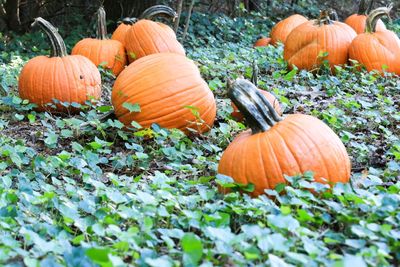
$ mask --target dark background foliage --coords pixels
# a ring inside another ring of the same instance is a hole
[[[146,8],[155,4],[168,4],[175,7],[180,0],[101,0],[0,0],[0,32],[9,31],[24,32],[29,31],[31,22],[35,17],[40,16],[50,20],[54,23],[63,25],[68,28],[74,27],[82,22],[79,18],[85,17],[88,22],[99,5],[103,4],[108,14],[108,18],[114,21],[127,16],[137,16]],[[260,12],[261,14],[268,15],[274,14],[276,20],[291,13],[297,12],[309,16],[315,16],[320,8],[329,7],[336,9],[340,17],[343,18],[356,10],[358,1],[348,1],[344,0],[332,1],[308,0],[216,0],[197,0],[195,3],[195,10],[200,11],[207,11],[208,14],[213,13],[224,13],[230,16],[235,16],[240,15],[240,11],[239,7],[242,6],[247,10]],[[400,1],[393,1],[395,5],[393,15],[400,6]],[[388,1],[375,1],[377,5],[385,5]],[[189,0],[184,0],[184,7],[190,6]]]

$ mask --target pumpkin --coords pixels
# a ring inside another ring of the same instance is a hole
[[[111,37],[112,40],[116,40],[120,42],[125,46],[125,40],[126,34],[130,28],[137,20],[136,18],[124,18],[118,26],[114,31]]]
[[[383,7],[373,10],[368,16],[366,24],[366,32],[358,35],[353,41],[350,47],[349,51],[351,59],[356,60],[360,63],[365,66],[368,71],[377,70],[382,73],[385,71],[400,74],[400,66],[399,62],[400,58],[400,40],[394,32],[387,30],[377,30],[377,23],[379,18],[385,15],[388,15],[392,7],[393,6]],[[383,68],[383,65],[387,66],[387,70]]]
[[[284,175],[292,176],[301,174],[307,171],[313,171],[316,182],[328,183],[332,184],[338,182],[349,182],[351,169],[349,157],[345,148],[339,137],[323,122],[312,116],[300,114],[291,114],[283,118],[278,115],[270,103],[257,89],[251,82],[243,79],[237,79],[228,93],[231,99],[244,115],[247,123],[252,128],[239,134],[225,150],[219,162],[218,173],[224,175],[232,177],[235,182],[241,184],[253,184],[255,189],[250,195],[255,196],[263,194],[265,189],[274,189],[278,183],[285,183]],[[227,192],[224,188],[220,190]]]
[[[74,55],[81,55],[86,57],[92,61],[96,66],[100,65],[105,67],[106,69],[110,69],[116,76],[123,70],[127,62],[126,54],[125,49],[122,43],[116,40],[111,40],[107,38],[106,19],[106,14],[104,8],[100,7],[97,13],[97,38],[86,38],[78,42],[73,48],[71,54]]]
[[[190,128],[200,133],[208,131],[213,124],[216,114],[216,106],[214,97],[206,82],[203,80],[197,67],[193,62],[182,55],[171,53],[161,53],[150,55],[137,60],[128,66],[118,77],[114,85],[112,92],[112,103],[117,117],[127,127],[131,126],[132,121],[135,121],[143,127],[148,128],[151,124],[156,123],[165,128],[176,128],[188,133]],[[124,102],[133,105],[138,103],[141,110],[140,112],[131,112],[124,106]]]
[[[171,8],[166,6],[160,5],[156,5],[147,9],[140,15],[139,19],[151,19],[156,16],[164,16],[172,18],[174,20],[177,16],[176,12]],[[138,21],[136,18],[124,18],[116,29],[113,33],[111,39],[119,41],[125,45],[125,41],[126,35],[132,25]],[[165,24],[160,22],[156,22],[159,26],[165,30],[168,34],[175,38],[176,38],[176,35],[172,28]]]
[[[58,102],[63,102],[83,104],[88,100],[99,99],[101,95],[101,76],[96,66],[88,59],[80,55],[68,55],[66,49],[65,43],[54,26],[44,19],[40,18],[36,18],[32,26],[39,25],[47,36],[51,44],[51,53],[50,57],[44,56],[38,56],[31,59],[24,66],[19,76],[19,94],[22,99],[26,99],[38,106],[38,110],[43,110],[66,111],[65,107]],[[54,109],[49,107],[49,104],[53,104],[56,102]],[[77,109],[70,109],[71,112]]]
[[[344,64],[348,61],[348,50],[352,41],[356,36],[355,32],[349,25],[336,21],[332,21],[329,17],[329,11],[322,11],[318,19],[306,22],[295,28],[289,35],[285,43],[284,52],[284,58],[288,63],[290,67],[296,66],[300,69],[313,70],[317,68],[322,64],[323,60],[328,60],[331,67]]]
[[[253,47],[259,47],[268,46],[270,44],[271,40],[271,38],[266,37],[262,37],[260,38],[254,43]]]
[[[151,19],[156,16],[162,16],[170,18],[171,18],[174,22],[177,17],[178,16],[176,12],[171,8],[167,6],[161,5],[157,5],[150,7],[144,11],[143,12],[140,17],[140,19]],[[159,26],[165,30],[168,34],[175,38],[176,38],[176,35],[174,31],[171,27],[166,24],[160,22],[156,22]]]
[[[142,19],[137,22],[131,27],[126,35],[125,42],[129,60],[131,62],[142,57],[157,53],[174,53],[182,55],[185,55],[185,51],[182,45],[178,42],[176,38],[166,31],[164,27],[161,26],[157,23],[146,19]]]
[[[288,36],[294,28],[308,21],[306,18],[301,15],[297,14],[294,14],[283,20],[277,23],[271,30],[270,37],[271,35],[271,44],[276,45],[280,42],[284,44],[285,43]]]
[[[356,32],[358,34],[364,33],[366,25],[367,15],[371,10],[370,10],[373,4],[373,0],[371,0],[368,9],[366,6],[366,2],[365,0],[361,0],[359,6],[358,12],[355,14],[353,14],[347,18],[346,18],[344,22],[353,28]],[[386,27],[384,23],[379,19],[376,24],[376,30],[380,31],[385,30],[386,30]]]

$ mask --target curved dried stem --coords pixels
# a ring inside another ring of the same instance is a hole
[[[252,130],[253,135],[254,134],[267,131],[282,119],[270,103],[262,93],[260,93],[256,86],[247,80],[243,79],[237,79],[228,91],[228,95],[231,99],[233,103],[237,106],[239,110],[244,116],[248,125],[249,125]]]
[[[63,57],[68,55],[66,47],[64,42],[58,31],[51,23],[40,17],[37,17],[31,25],[32,27],[38,25],[45,33],[46,34],[51,45],[51,52],[50,57]]]
[[[390,11],[392,10],[393,6],[393,4],[391,4],[387,7],[381,7],[371,11],[368,16],[367,20],[366,21],[366,27],[365,31],[371,33],[376,31],[376,26],[379,19],[384,16],[388,16],[390,19]]]
[[[150,7],[143,12],[140,16],[139,19],[151,19],[157,16],[162,16],[171,18],[174,21],[178,15],[177,14],[172,8],[164,5],[157,5]]]

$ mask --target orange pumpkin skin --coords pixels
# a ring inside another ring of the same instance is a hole
[[[279,122],[268,131],[251,135],[251,129],[242,133],[227,147],[223,154],[218,167],[218,173],[232,177],[238,183],[246,184],[253,183],[255,188],[251,195],[256,196],[263,194],[265,189],[274,189],[277,184],[286,182],[284,175],[294,176],[308,171],[312,171],[317,182],[325,182],[324,179],[333,183],[340,182],[344,183],[349,181],[351,169],[349,157],[344,146],[341,141],[333,131],[321,121],[311,116],[299,114],[293,114],[286,117],[283,121]]]
[[[357,36],[352,43],[349,50],[351,59],[356,60],[360,63],[365,66],[368,71],[377,70],[383,74],[385,71],[400,74],[400,66],[399,62],[400,56],[400,41],[397,35],[393,32],[388,30],[378,31],[374,33],[364,33]],[[387,69],[383,69],[383,65],[387,65]]]
[[[40,17],[35,19],[33,25],[39,25],[46,34],[50,41],[51,45],[51,56],[38,56],[28,61],[22,69],[19,78],[19,94],[22,99],[26,99],[37,105],[39,111],[47,110],[50,111],[67,111],[66,107],[54,101],[83,104],[88,100],[99,99],[101,95],[101,76],[96,66],[88,59],[79,55],[68,55],[66,49],[64,42],[53,25]],[[68,108],[69,112],[78,112],[77,108]],[[49,104],[55,105],[55,108],[47,106]]]
[[[348,25],[354,29],[357,34],[360,34],[365,32],[365,28],[367,17],[366,15],[352,14],[354,15],[349,16],[344,22]],[[386,27],[382,20],[379,19],[377,23],[377,31],[381,31],[386,30]]]
[[[268,46],[270,44],[271,40],[271,38],[265,37],[259,39],[254,43],[253,47],[259,47]]]
[[[19,91],[20,97],[38,105],[38,110],[42,111],[47,109],[46,104],[54,103],[53,99],[64,102],[84,104],[86,100],[99,99],[101,95],[101,79],[100,74],[95,65],[86,58],[79,55],[74,56],[54,57],[39,56],[29,60],[23,68],[19,77]],[[65,109],[62,105],[56,104],[57,111],[64,111]]]
[[[356,60],[360,63],[365,66],[368,71],[377,70],[383,74],[385,71],[400,74],[400,66],[399,62],[400,56],[400,40],[394,32],[388,30],[378,31],[378,21],[379,17],[390,14],[391,6],[388,8],[384,7],[373,10],[368,16],[366,24],[366,32],[358,35],[353,41],[350,47],[349,51],[351,59]],[[387,66],[387,70],[383,68],[383,65]]]
[[[119,41],[125,46],[125,39],[128,32],[132,25],[121,23],[116,29],[113,33],[111,39]],[[165,24],[160,22],[156,22],[159,26],[163,28],[167,33],[176,39],[176,35],[172,28],[169,26]]]
[[[272,45],[276,45],[280,42],[285,43],[288,36],[294,28],[308,21],[306,18],[298,14],[294,14],[296,15],[292,15],[285,19],[277,23],[271,30],[270,37],[271,35],[271,43]]]
[[[129,60],[131,62],[142,57],[157,53],[174,53],[182,55],[185,55],[185,51],[183,47],[171,34],[168,30],[161,26],[157,23],[150,20],[142,19],[133,25],[129,30],[126,36],[125,42]]]
[[[271,104],[279,115],[283,114],[282,113],[282,110],[279,102],[276,97],[272,94],[266,91],[262,90],[259,89],[259,90],[266,98]],[[243,121],[244,118],[242,114],[233,102],[231,102],[231,105],[233,109],[233,111],[231,114],[238,122]]]
[[[113,40],[119,41],[121,43],[125,46],[125,40],[126,34],[129,30],[132,25],[127,24],[123,23],[121,23],[115,30],[112,35],[111,38]]]
[[[150,127],[152,123],[156,123],[165,128],[176,128],[188,133],[188,128],[192,128],[200,133],[208,131],[214,122],[216,114],[216,106],[213,94],[206,83],[201,77],[198,69],[195,64],[184,56],[178,54],[168,53],[160,53],[144,57],[130,64],[118,77],[114,85],[112,93],[112,103],[114,107],[115,113],[119,120],[128,127],[130,126],[132,121],[136,121],[142,126],[146,128]],[[139,104],[142,112],[131,112],[122,106],[124,102],[135,104]],[[194,115],[192,110],[187,107],[195,107],[202,122]]]
[[[74,55],[81,55],[86,57],[89,59],[97,66],[104,64],[104,67],[111,70],[116,76],[126,67],[127,61],[125,49],[123,45],[119,41],[113,40],[102,40],[90,38],[86,38],[78,42],[73,48],[71,54]]]
[[[172,37],[176,39],[176,35],[173,29],[169,26],[163,23],[159,22],[156,23],[160,26],[160,27],[164,29],[164,31]]]
[[[101,65],[101,66],[111,70],[117,76],[124,68],[127,62],[125,50],[123,44],[115,40],[111,40],[107,38],[106,15],[104,8],[100,7],[97,13],[97,35],[96,39],[91,38],[87,38],[80,41],[73,47],[71,54],[74,55],[83,55],[89,59],[97,66]]]
[[[285,43],[284,52],[284,58],[288,63],[290,67],[296,66],[300,69],[313,70],[319,67],[324,60],[328,60],[331,67],[347,63],[349,56],[349,47],[352,41],[356,36],[355,32],[349,25],[335,21],[331,21],[330,24],[325,24],[319,25],[319,20],[313,20],[302,24],[294,29],[289,35]],[[329,54],[325,57],[319,57],[325,52]]]
[[[143,12],[139,18],[140,19],[151,19],[157,16],[161,16],[168,17],[174,19],[178,16],[172,8],[166,6],[160,5],[156,5],[151,7],[150,7]],[[111,39],[120,41],[124,46],[126,46],[125,42],[126,36],[129,30],[133,24],[137,22],[137,18],[124,18],[121,24],[117,27],[112,36]],[[173,29],[169,27],[169,26],[165,24],[160,22],[156,22],[159,26],[165,30],[169,35],[176,39],[176,35]]]

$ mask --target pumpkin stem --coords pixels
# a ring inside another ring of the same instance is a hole
[[[45,33],[46,34],[51,45],[51,52],[50,57],[63,57],[68,55],[65,44],[62,38],[58,32],[58,31],[51,23],[40,17],[36,17],[34,21],[31,26],[34,27],[32,26],[38,25]]]
[[[370,33],[376,32],[376,26],[378,21],[381,17],[386,16],[390,17],[389,14],[394,5],[391,4],[387,7],[381,7],[371,11],[368,16],[366,22],[366,28],[365,32]]]
[[[264,95],[260,93],[256,86],[247,80],[243,79],[237,79],[228,91],[228,95],[231,99],[233,103],[237,106],[239,110],[244,116],[248,125],[249,125],[252,130],[253,134],[267,131],[282,119],[278,114],[273,107],[265,97]]]
[[[331,12],[328,10],[321,10],[319,18],[315,21],[317,21],[317,25],[319,25],[319,26],[332,24],[333,22],[330,17]]]
[[[156,16],[161,15],[172,18],[173,22],[177,17],[177,13],[171,8],[167,6],[163,5],[157,5],[150,7],[143,12],[140,16],[139,18],[142,19],[151,19]]]
[[[119,20],[118,23],[122,23],[128,25],[132,25],[137,22],[137,19],[136,18],[126,17],[127,18],[123,18],[120,22]]]
[[[257,64],[255,60],[253,60],[252,65],[252,72],[251,81],[257,88],[258,84],[258,79],[259,69]]]
[[[367,14],[366,2],[365,0],[361,0],[359,4],[359,8],[357,14],[362,15]]]
[[[335,9],[330,9],[329,12],[330,17],[332,17],[334,21],[339,21],[339,18],[337,13]]]
[[[102,6],[98,9],[97,14],[97,39],[102,40],[103,40],[107,39],[107,35],[106,18],[106,13],[103,7]]]

